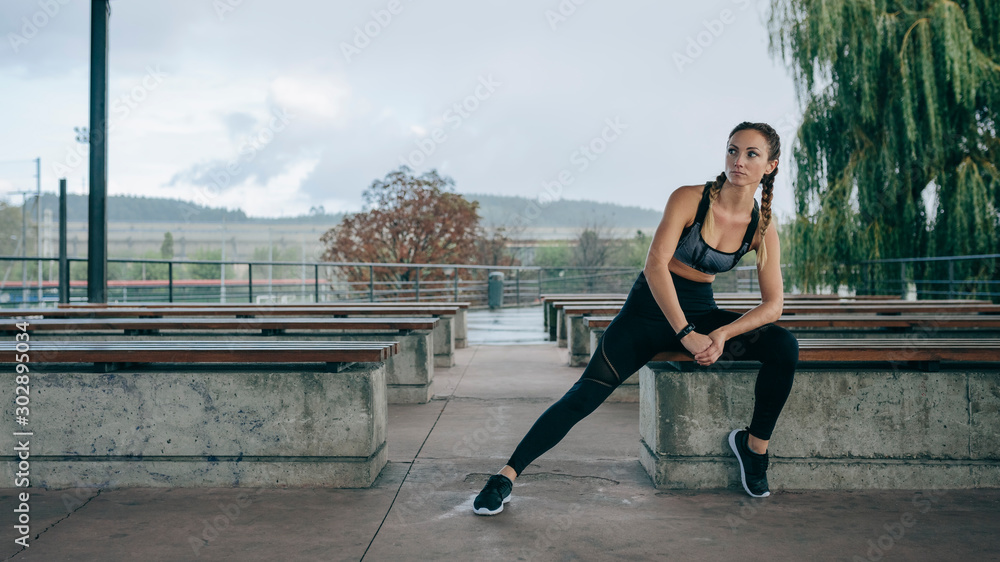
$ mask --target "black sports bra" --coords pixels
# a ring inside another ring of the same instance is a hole
[[[683,230],[677,245],[674,256],[679,261],[699,271],[712,275],[732,269],[749,250],[759,221],[759,209],[755,199],[751,219],[739,250],[732,253],[718,251],[707,244],[701,236],[701,230],[709,205],[710,186],[706,185],[698,209],[694,223]]]

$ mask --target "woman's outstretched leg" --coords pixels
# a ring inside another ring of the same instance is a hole
[[[655,343],[659,339],[661,346],[669,341],[665,338],[657,338],[649,323],[621,313],[607,328],[582,375],[563,397],[546,409],[523,438],[508,461],[498,474],[491,476],[486,486],[473,503],[475,514],[492,515],[502,511],[504,503],[509,501],[514,479],[533,461],[558,443],[575,424],[597,409],[620,384],[635,372],[659,351]]]

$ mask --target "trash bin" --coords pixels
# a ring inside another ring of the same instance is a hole
[[[488,304],[490,309],[494,309],[502,307],[503,303],[503,284],[504,274],[501,272],[492,272],[489,274],[488,285]]]

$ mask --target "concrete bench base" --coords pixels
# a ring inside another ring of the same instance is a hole
[[[280,487],[317,486],[332,488],[361,488],[370,486],[387,462],[387,450],[384,445],[371,457],[327,457],[296,460],[230,459],[199,457],[191,460],[146,458],[134,461],[124,460],[90,459],[83,461],[68,460],[60,457],[31,457],[38,463],[37,478],[31,480],[33,486],[47,488],[94,487],[106,489],[130,487]],[[10,474],[16,472],[14,463],[8,463]]]
[[[972,462],[919,460],[791,459],[779,459],[772,456],[768,471],[768,477],[771,490],[786,489],[852,490],[871,489],[955,489],[1000,487],[1000,466],[995,462]],[[644,443],[640,451],[640,462],[659,489],[688,489],[741,488],[740,477],[734,456],[720,457],[680,458],[654,454]]]
[[[467,347],[467,308],[459,308],[455,317],[455,349],[462,349]]]
[[[252,364],[188,367],[170,364],[157,364],[105,374],[85,371],[82,366],[35,366],[31,373],[31,399],[30,440],[31,486],[51,488],[149,486],[180,487],[221,486],[273,487],[288,486],[369,487],[386,463],[387,406],[383,363],[358,363],[336,374],[301,366]],[[14,420],[14,384],[0,389],[6,419]],[[11,475],[17,471],[11,455],[6,463]]]
[[[402,334],[398,333],[321,331],[305,330],[265,336],[235,333],[172,331],[165,330],[155,335],[124,335],[105,332],[49,332],[43,337],[54,340],[107,340],[114,341],[162,339],[195,339],[207,341],[242,340],[263,340],[280,341],[284,339],[298,341],[377,341],[382,342],[395,341],[399,343],[399,352],[385,361],[388,404],[423,404],[430,400],[434,373],[433,338],[431,331],[415,330]]]
[[[771,440],[769,479],[772,489],[883,489],[1000,487],[1000,386],[1000,373],[990,364],[975,370],[944,370],[932,373],[910,370],[890,370],[886,367],[810,368],[797,370],[796,381]],[[749,362],[681,372],[664,363],[652,363],[640,374],[640,461],[659,489],[739,487],[739,472],[727,441],[730,430],[747,426],[752,415],[754,382],[759,364]]]
[[[603,331],[597,335],[597,339],[592,340],[593,332],[584,322],[584,316],[578,315],[564,315],[567,325],[567,346],[570,366],[584,366],[588,363],[591,356],[591,349],[596,349],[596,341],[598,341]],[[593,340],[595,345],[591,345]]]
[[[456,348],[456,316],[447,315],[449,316],[440,316],[437,324],[433,332],[434,358],[434,366],[439,367],[448,368],[455,365],[454,351]]]

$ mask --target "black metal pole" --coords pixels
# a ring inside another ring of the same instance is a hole
[[[59,254],[59,303],[69,303],[69,273],[67,251],[67,191],[66,178],[59,179],[59,246],[58,250]]]
[[[110,12],[110,0],[91,0],[90,115],[89,137],[90,147],[89,173],[90,185],[88,220],[88,301],[94,303],[107,303],[107,117],[108,95],[108,27]]]

